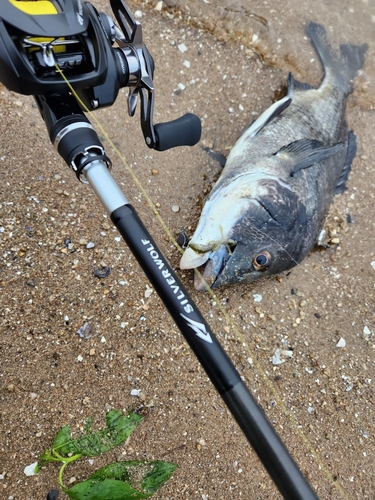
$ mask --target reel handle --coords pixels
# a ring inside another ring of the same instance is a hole
[[[155,124],[154,129],[157,140],[154,148],[158,151],[164,151],[168,149],[180,146],[194,146],[200,140],[201,134],[201,122],[198,116],[191,113],[187,113],[181,117],[169,122]]]

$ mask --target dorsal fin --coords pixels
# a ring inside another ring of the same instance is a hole
[[[253,123],[245,133],[246,137],[252,137],[255,135],[285,110],[289,106],[292,101],[291,97],[285,96],[280,100],[271,105],[267,110],[263,112],[261,116]]]

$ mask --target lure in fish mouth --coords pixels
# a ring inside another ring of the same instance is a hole
[[[348,131],[345,116],[346,99],[353,89],[353,81],[363,64],[367,45],[355,46],[349,43],[341,45],[338,56],[329,44],[324,26],[311,22],[306,30],[322,62],[325,75],[319,88],[315,89],[308,84],[296,81],[290,73],[288,80],[288,94],[265,111],[244,133],[231,150],[225,166],[204,207],[196,230],[180,262],[180,269],[198,269],[194,283],[197,289],[250,282],[289,269],[302,261],[314,246],[334,195],[343,191],[356,151],[356,139],[353,131]]]
[[[197,271],[195,274],[194,281],[195,288],[199,290],[204,290],[208,287],[213,287],[217,278],[224,269],[232,254],[235,247],[235,243],[230,246],[229,243],[223,244],[216,250],[201,253],[199,249],[190,246],[186,251],[180,266],[183,270],[184,260],[189,261],[188,268],[189,268],[193,261]]]

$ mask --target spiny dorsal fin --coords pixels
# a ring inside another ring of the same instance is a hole
[[[285,110],[289,106],[292,101],[291,97],[285,96],[280,100],[271,105],[267,110],[263,112],[261,116],[253,123],[245,133],[246,137],[252,137],[255,135]]]

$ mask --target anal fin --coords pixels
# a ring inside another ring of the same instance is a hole
[[[349,131],[348,136],[347,149],[347,153],[344,165],[343,166],[342,173],[339,179],[335,190],[335,194],[341,194],[347,189],[346,184],[351,168],[352,162],[356,155],[357,150],[357,146],[356,137],[353,131]]]
[[[293,94],[294,91],[299,90],[310,90],[314,88],[314,87],[307,83],[304,83],[300,82],[293,77],[292,73],[288,73],[288,79],[287,83],[288,87],[288,94]]]

